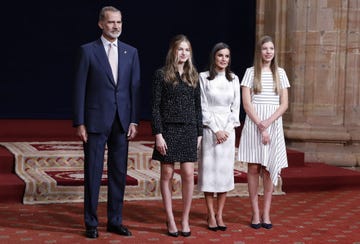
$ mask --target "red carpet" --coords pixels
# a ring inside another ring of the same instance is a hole
[[[360,187],[360,172],[340,168],[320,163],[304,163],[304,154],[293,150],[288,150],[289,168],[282,171],[283,187],[284,192],[292,192],[322,190],[332,189],[351,186]],[[75,131],[71,126],[71,120],[8,120],[4,119],[0,121],[0,141],[41,141],[58,140],[69,141],[78,140],[75,136]],[[13,166],[14,159],[13,155],[4,148],[0,146],[0,202],[19,202],[24,191],[25,184],[13,173],[14,165]],[[153,140],[151,133],[151,127],[149,121],[144,121],[140,123],[138,140]],[[243,177],[235,180],[246,180],[243,173]],[[238,136],[241,132],[241,127],[237,132]],[[64,179],[63,184],[67,184]]]
[[[282,174],[283,186],[283,190],[286,192],[297,192],[304,191],[325,190],[329,190],[338,188],[343,187],[356,187],[360,188],[360,172],[341,168],[328,165],[324,163],[304,163],[304,167],[290,167],[283,170]]]
[[[72,122],[69,120],[47,120],[25,119],[0,119],[0,141],[5,142],[28,141],[50,141],[54,140],[61,141],[73,141],[78,139],[75,135],[75,130],[72,126]],[[0,147],[0,202],[21,202],[25,189],[25,183],[18,177],[14,173],[14,157],[8,150],[1,146]],[[151,133],[150,123],[145,122],[140,124],[139,130],[139,134],[143,140],[153,140]]]
[[[124,205],[124,223],[134,234],[129,238],[106,232],[106,203],[100,203],[98,208],[99,220],[99,240],[92,240],[84,238],[83,209],[82,203],[65,204],[24,205],[19,203],[9,204],[0,204],[0,243],[34,243],[134,243],[138,244],[147,243],[188,243],[203,244],[207,243],[230,244],[263,244],[267,243],[292,244],[316,244],[320,243],[355,244],[360,244],[360,189],[351,188],[331,191],[303,192],[289,193],[285,195],[273,197],[272,206],[272,222],[274,226],[271,230],[261,229],[255,230],[249,227],[249,222],[251,218],[251,210],[248,198],[231,197],[227,198],[223,217],[228,230],[224,232],[220,231],[214,232],[206,229],[206,209],[204,199],[193,199],[190,217],[190,223],[192,235],[187,238],[182,237],[174,238],[166,235],[165,216],[161,200],[151,201],[126,201]],[[181,228],[180,224],[182,204],[181,200],[174,200],[173,205],[177,226]]]
[[[14,162],[15,158],[8,150],[1,146],[0,147],[0,202],[4,203],[9,202],[21,202],[25,191],[25,184],[14,172]]]
[[[79,170],[75,171],[45,171],[46,173],[56,181],[57,185],[62,186],[79,186],[84,185],[84,171],[82,170]],[[128,175],[127,174],[126,183],[128,185],[137,185],[138,181],[134,178]],[[108,181],[107,176],[107,172],[105,169],[102,176],[101,185],[107,185]]]

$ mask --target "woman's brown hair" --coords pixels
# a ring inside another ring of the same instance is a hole
[[[220,42],[220,43],[215,44],[210,54],[209,77],[206,77],[210,80],[213,80],[217,74],[215,64],[215,57],[218,51],[222,50],[223,49],[228,49],[230,53],[229,61],[228,65],[225,69],[225,75],[228,81],[232,81],[234,79],[232,75],[232,72],[230,68],[231,62],[231,51],[229,45],[225,44],[227,43]]]

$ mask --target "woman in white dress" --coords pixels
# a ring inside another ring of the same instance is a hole
[[[259,41],[256,47],[253,67],[247,69],[241,83],[242,89],[242,98],[244,108],[247,114],[241,136],[238,157],[240,161],[248,163],[248,186],[252,210],[252,218],[250,226],[255,229],[262,227],[268,229],[272,228],[272,224],[270,218],[271,199],[274,185],[277,185],[281,169],[287,167],[287,159],[285,142],[283,130],[282,115],[288,108],[288,91],[287,89],[290,85],[284,69],[278,67],[275,54],[274,44],[270,36],[264,36]],[[258,187],[260,174],[263,178],[264,194],[263,212],[260,215],[258,199]]]
[[[209,71],[200,73],[200,79],[201,101],[203,121],[203,136],[199,162],[198,181],[199,190],[204,192],[206,202],[208,217],[207,219],[208,229],[214,231],[219,230],[226,231],[226,226],[223,220],[223,211],[226,199],[226,193],[234,188],[234,180],[235,140],[235,127],[240,126],[239,116],[240,102],[240,86],[238,77],[230,70],[230,49],[228,45],[224,43],[219,43],[214,46],[210,55],[210,64]],[[217,208],[216,214],[214,205],[215,194],[216,192]]]

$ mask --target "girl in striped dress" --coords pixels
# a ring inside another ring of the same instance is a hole
[[[268,36],[264,36],[259,41],[256,47],[253,67],[247,69],[241,83],[242,89],[242,98],[244,108],[247,114],[241,136],[238,157],[240,161],[248,163],[248,186],[252,210],[252,218],[250,226],[256,229],[262,227],[268,229],[272,228],[272,224],[270,218],[270,213],[271,199],[274,185],[277,185],[281,169],[287,167],[287,159],[282,120],[282,114],[288,109],[288,91],[287,89],[290,85],[284,69],[278,67],[275,55],[275,50],[273,40]],[[258,187],[260,174],[262,176],[264,189],[264,196],[263,211],[261,215],[258,200]]]

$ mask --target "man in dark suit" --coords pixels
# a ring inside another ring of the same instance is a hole
[[[84,207],[84,217],[86,229],[85,235],[89,238],[98,238],[98,233],[97,229],[98,223],[97,208],[104,161],[105,148],[107,144],[108,153],[107,168],[108,172],[107,231],[127,236],[132,234],[122,223],[122,213],[127,171],[128,141],[134,138],[137,134],[138,116],[138,103],[140,83],[140,67],[137,49],[118,40],[122,29],[122,16],[119,10],[108,5],[101,10],[98,24],[102,31],[102,37],[95,41],[81,46],[75,77],[74,100],[74,111],[73,126],[77,128],[77,134],[84,143],[84,172],[85,176]]]

